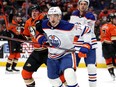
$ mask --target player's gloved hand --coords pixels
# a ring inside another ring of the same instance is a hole
[[[38,35],[37,38],[38,43],[41,45],[43,45],[43,43],[47,41],[46,37],[43,35]]]
[[[87,56],[87,54],[91,48],[91,45],[88,43],[84,43],[80,50],[78,54],[79,58],[86,58]]]
[[[25,39],[29,41],[33,40],[32,39],[32,37],[25,36]]]
[[[46,42],[43,42],[42,47],[50,47],[50,45],[48,41],[44,41]]]
[[[78,54],[79,58],[86,58],[87,56],[87,54],[85,53],[79,52]]]

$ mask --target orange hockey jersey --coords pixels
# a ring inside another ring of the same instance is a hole
[[[42,14],[38,15],[39,16],[35,19],[29,18],[26,22],[25,24],[23,33],[24,35],[32,38],[31,40],[36,43],[37,42],[35,36],[39,34],[40,33],[36,30],[35,26],[35,22],[38,20],[41,20],[45,17],[43,16],[45,15]],[[35,49],[36,48],[40,47],[40,45],[38,44],[34,44]]]
[[[111,39],[112,41],[115,40],[116,42],[116,25],[112,25],[111,35]]]
[[[100,32],[101,42],[107,41],[110,42],[112,41],[112,38],[111,40],[112,36],[116,36],[116,26],[110,23],[109,23],[102,25],[102,26],[100,30]]]
[[[8,26],[8,30],[9,30],[16,34],[17,36],[18,32],[17,29],[18,23],[15,23],[17,22],[13,20],[11,25],[10,23]]]

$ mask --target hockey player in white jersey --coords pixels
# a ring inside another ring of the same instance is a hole
[[[89,87],[96,87],[96,73],[97,75],[96,70],[96,65],[95,67],[96,59],[96,51],[97,43],[96,38],[94,33],[95,17],[91,12],[87,12],[89,5],[90,1],[89,3],[89,0],[79,0],[78,3],[78,9],[73,12],[70,19],[70,23],[72,23],[80,25],[87,25],[89,26],[91,30],[88,35],[86,33],[86,35],[83,33],[84,34],[81,38],[80,36],[77,42],[76,38],[74,42],[75,46],[75,48],[79,51],[76,51],[77,57],[76,56],[77,61],[77,65],[78,67],[81,58],[84,58],[85,63],[87,67],[88,73]],[[83,31],[85,31],[84,29]]]
[[[61,17],[62,13],[59,7],[51,7],[48,12],[48,19],[43,21],[42,25],[42,29],[43,29],[47,36],[47,37],[43,35],[38,35],[37,39],[38,43],[42,45],[42,44],[46,44],[46,41],[50,41],[49,42],[52,47],[48,47],[48,53],[49,51],[48,57],[49,57],[47,61],[47,65],[48,75],[49,80],[52,85],[52,87],[63,87],[62,84],[63,84],[59,78],[60,73],[64,72],[64,77],[67,83],[67,87],[78,87],[78,82],[77,84],[75,69],[76,71],[76,59],[75,52],[71,52],[70,49],[74,49],[74,46],[73,41],[75,36],[79,36],[83,34],[82,33],[81,29],[85,29],[88,32],[91,30],[87,27],[89,26],[78,26],[73,24],[66,21],[61,20]]]

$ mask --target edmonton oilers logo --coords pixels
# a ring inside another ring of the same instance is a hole
[[[51,35],[48,37],[50,42],[52,45],[52,46],[57,47],[59,47],[61,43],[60,39],[54,35]]]

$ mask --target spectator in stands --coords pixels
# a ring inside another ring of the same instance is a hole
[[[29,1],[22,3],[22,9],[25,8],[25,9],[31,6],[32,6],[31,0],[27,0]]]
[[[107,0],[98,0],[99,4],[98,5],[99,10],[102,10],[109,5],[108,4],[106,1]]]
[[[98,10],[98,0],[90,0],[90,8],[91,6],[96,10]]]
[[[96,36],[97,41],[101,40],[100,39],[100,31],[101,21],[100,20],[96,20],[95,25],[94,31]]]
[[[106,22],[107,18],[108,14],[109,16],[108,9],[106,6],[100,13],[98,16],[98,19],[102,21],[102,22]]]
[[[72,13],[70,9],[71,8],[66,8],[66,12],[62,12],[64,13],[62,19],[68,21],[70,20],[70,17]],[[65,7],[64,6],[64,8],[65,8]]]
[[[4,19],[0,19],[0,36],[7,36],[7,34],[6,31],[7,33],[5,21]],[[5,39],[0,38],[0,41]]]
[[[108,10],[109,14],[114,13],[116,12],[116,9],[114,7],[114,3],[110,3],[109,6]]]

